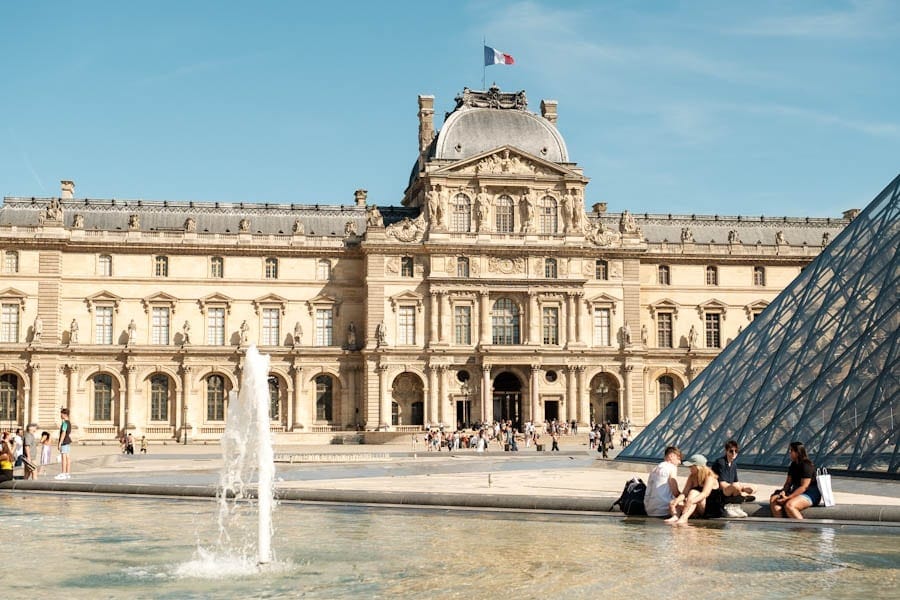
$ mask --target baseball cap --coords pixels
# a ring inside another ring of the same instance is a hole
[[[705,456],[701,454],[694,454],[689,457],[688,460],[683,461],[683,466],[700,466],[704,467],[707,466],[707,460]]]

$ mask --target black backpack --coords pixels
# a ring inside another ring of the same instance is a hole
[[[610,508],[614,508],[617,504],[625,514],[630,516],[647,515],[644,504],[644,500],[646,489],[646,484],[640,479],[635,477],[627,482],[619,499]]]

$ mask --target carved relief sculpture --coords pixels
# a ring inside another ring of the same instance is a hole
[[[345,236],[350,237],[358,237],[358,232],[356,224],[354,221],[346,221],[344,231]]]
[[[194,218],[188,217],[184,223],[184,231],[188,233],[196,233],[196,222]]]
[[[778,246],[787,244],[785,236],[783,231],[780,230],[776,232],[775,237],[775,242]]]
[[[628,210],[624,210],[621,216],[619,227],[620,232],[624,234],[640,234],[641,232],[637,226],[634,218]]]
[[[740,243],[740,239],[737,230],[732,229],[728,233],[728,244],[735,244]]]
[[[139,215],[133,214],[128,216],[128,229],[132,231],[139,230],[140,228],[140,222]]]
[[[244,218],[239,221],[239,227],[238,225],[239,232],[248,232],[250,228],[250,223],[249,219]]]
[[[520,273],[525,273],[525,262],[523,258],[519,257],[512,259],[507,258],[491,257],[489,260],[488,267],[490,272],[507,274]]]
[[[302,221],[299,218],[294,221],[292,228],[292,232],[296,235],[303,235],[305,232],[305,228]]]
[[[82,214],[75,214],[73,217],[73,229],[83,229],[84,225],[84,218]]]
[[[605,227],[602,221],[597,220],[593,225],[589,226],[585,236],[591,242],[599,246],[609,246],[617,244],[621,241],[621,234]]]
[[[692,231],[690,228],[685,227],[681,229],[681,241],[684,243],[690,243],[694,242],[694,239]]]
[[[830,240],[830,235],[828,232],[824,232],[826,233],[823,233],[822,240],[821,244],[823,248],[828,245],[828,244]]]
[[[426,228],[425,220],[421,214],[415,219],[405,218],[399,222],[388,226],[385,232],[386,236],[402,242],[413,242],[421,239]]]

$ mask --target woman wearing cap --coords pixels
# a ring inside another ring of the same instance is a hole
[[[815,478],[816,468],[808,456],[804,444],[794,441],[789,444],[789,453],[791,461],[783,489],[777,490],[770,498],[770,509],[772,516],[777,517],[785,516],[796,519],[803,519],[802,511],[809,507],[818,505],[821,500],[821,494],[817,486]]]
[[[684,492],[673,500],[673,515],[664,522],[672,524],[686,524],[692,515],[703,516],[706,505],[706,501],[712,491],[718,488],[718,481],[716,475],[707,465],[707,458],[701,454],[695,454],[681,464],[690,467],[690,474],[683,488]]]

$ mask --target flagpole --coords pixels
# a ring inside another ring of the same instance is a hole
[[[484,58],[484,49],[486,46],[486,39],[483,35],[483,41],[482,64],[483,69],[482,86],[482,90],[485,90],[485,78],[486,66]]]

